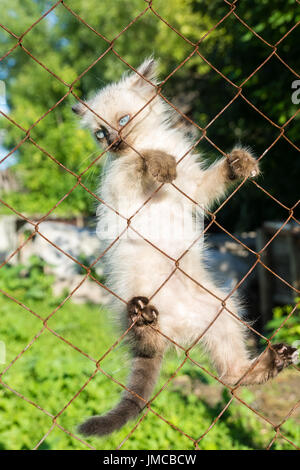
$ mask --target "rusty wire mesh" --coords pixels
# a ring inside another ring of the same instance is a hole
[[[101,373],[124,389],[134,393],[108,373],[101,366],[101,362],[122,340],[133,326],[132,324],[99,359],[93,358],[47,325],[49,320],[72,296],[88,278],[92,280],[118,298],[125,306],[126,302],[93,276],[92,268],[117,241],[126,230],[132,230],[158,250],[174,262],[174,269],[150,298],[152,299],[164,286],[177,270],[187,277],[220,301],[221,307],[217,315],[208,327],[187,350],[170,338],[166,338],[184,352],[185,358],[168,380],[145,405],[144,410],[140,418],[117,449],[122,447],[149,413],[154,414],[174,429],[188,438],[193,444],[195,449],[199,449],[199,443],[220,419],[234,399],[252,411],[255,415],[274,428],[274,436],[265,448],[269,450],[278,438],[285,440],[296,449],[300,449],[298,443],[292,442],[284,433],[281,428],[300,404],[300,398],[278,425],[273,422],[248,404],[236,394],[240,384],[230,387],[191,357],[189,353],[224,310],[239,320],[268,344],[264,352],[272,346],[271,341],[297,309],[297,304],[269,339],[244,322],[228,309],[226,301],[241,285],[258,264],[290,288],[296,294],[300,291],[281,277],[262,261],[262,254],[289,221],[299,222],[294,214],[298,201],[291,207],[286,206],[255,181],[250,182],[263,192],[286,211],[286,219],[264,247],[257,252],[251,249],[222,226],[217,219],[218,212],[245,183],[246,177],[214,212],[206,211],[210,221],[199,236],[199,239],[214,224],[257,258],[244,277],[239,281],[225,298],[221,299],[200,284],[181,268],[180,261],[188,249],[177,259],[172,258],[165,252],[138,233],[131,224],[135,216],[161,188],[163,183],[157,189],[131,217],[126,218],[89,189],[82,181],[82,177],[110,148],[114,142],[102,152],[78,175],[66,167],[31,137],[31,130],[46,116],[70,95],[88,107],[74,91],[74,85],[99,61],[110,51],[129,68],[140,75],[114,48],[115,41],[122,35],[140,18],[149,11],[194,48],[192,52],[158,85],[151,84],[156,91],[153,97],[147,102],[145,107],[158,95],[186,120],[198,129],[200,136],[189,152],[204,138],[219,152],[226,157],[226,153],[207,137],[207,130],[239,96],[245,102],[265,119],[278,131],[278,135],[259,157],[260,161],[279,139],[285,139],[296,151],[300,150],[285,134],[285,129],[298,113],[299,108],[290,119],[281,126],[274,122],[251,102],[243,93],[243,87],[251,77],[263,67],[267,66],[268,61],[274,56],[296,77],[300,77],[278,54],[277,47],[299,24],[298,22],[273,45],[268,42],[248,25],[236,12],[236,1],[223,0],[228,8],[228,12],[196,42],[191,41],[158,14],[152,0],[145,0],[145,7],[120,33],[110,41],[92,27],[63,0],[59,0],[19,36],[2,24],[0,26],[15,39],[15,44],[0,60],[10,55],[17,47],[21,47],[27,55],[66,87],[67,91],[63,97],[52,106],[27,129],[23,127],[1,110],[1,115],[22,131],[24,136],[17,144],[0,162],[4,161],[11,155],[26,141],[30,142],[56,164],[77,179],[76,184],[42,217],[35,222],[0,199],[1,203],[33,227],[32,234],[0,265],[0,269],[7,263],[37,234],[62,253],[85,270],[85,275],[81,281],[55,309],[45,319],[10,294],[2,290],[0,292],[39,319],[43,325],[40,330],[29,343],[5,368],[0,375],[0,382],[3,387],[32,405],[52,419],[52,426],[33,448],[38,449],[53,429],[57,427],[90,448],[95,449],[92,445],[59,424],[57,420],[85,388],[97,373]],[[46,330],[93,362],[95,366],[94,372],[71,399],[55,416],[7,384],[3,379],[5,374],[12,366],[39,338]],[[123,231],[89,267],[85,265],[60,248],[39,231],[39,225],[79,186],[86,191],[101,204],[105,205],[119,216],[127,219],[127,226]],[[107,43],[107,49],[71,83],[67,83],[36,58],[23,44],[24,37],[41,21],[59,5]],[[232,397],[201,436],[191,436],[155,411],[151,405],[156,398],[175,377],[187,361],[191,362],[224,386],[231,392]],[[235,89],[236,94],[212,120],[203,128],[183,113],[162,94],[162,87],[194,54],[198,56]],[[229,16],[242,23],[246,28],[269,48],[270,52],[266,59],[239,85],[234,83],[205,58],[199,50],[200,44]],[[191,200],[192,199],[172,182],[173,187]],[[255,367],[262,354],[245,374]],[[188,157],[188,152],[178,161]],[[300,369],[294,365],[296,371]],[[158,330],[158,334],[164,334]],[[294,1],[299,4],[299,0]]]

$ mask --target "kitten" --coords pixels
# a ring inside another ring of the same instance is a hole
[[[211,357],[222,381],[228,384],[236,384],[241,378],[241,384],[260,384],[275,376],[285,367],[297,360],[297,349],[283,344],[276,344],[266,350],[255,367],[243,377],[255,359],[251,359],[245,345],[246,327],[225,309],[221,310],[226,293],[216,285],[204,266],[202,240],[192,244],[202,231],[192,225],[195,208],[201,215],[201,207],[207,208],[224,195],[231,183],[246,177],[254,177],[259,174],[258,163],[248,150],[236,147],[229,155],[206,169],[197,154],[191,148],[194,142],[185,130],[174,124],[173,112],[156,93],[156,74],[156,62],[151,58],[141,64],[137,73],[124,75],[121,80],[102,89],[86,104],[100,116],[99,118],[82,103],[74,105],[73,111],[80,115],[102,146],[108,145],[112,156],[104,175],[100,190],[101,199],[125,218],[118,215],[104,204],[99,208],[99,236],[109,244],[120,234],[119,240],[108,250],[108,284],[111,290],[127,302],[127,308],[119,310],[120,323],[124,329],[132,326],[128,334],[133,356],[132,370],[128,385],[119,404],[105,415],[90,418],[78,428],[85,435],[104,435],[121,428],[128,420],[136,417],[149,400],[157,379],[165,350],[171,343],[166,336],[182,346],[189,347],[202,335],[201,342]],[[225,306],[236,315],[240,315],[241,305],[236,295],[231,295]],[[161,183],[166,183],[156,192]],[[173,186],[172,181],[180,191]]]

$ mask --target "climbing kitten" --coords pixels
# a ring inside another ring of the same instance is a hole
[[[156,62],[150,58],[138,68],[139,74],[133,73],[99,91],[87,104],[96,114],[80,103],[72,108],[90,128],[102,146],[108,146],[111,153],[100,189],[100,196],[110,208],[101,203],[99,210],[99,236],[110,244],[120,234],[120,239],[110,247],[107,257],[109,288],[128,303],[126,308],[119,308],[119,318],[123,329],[132,327],[128,333],[133,357],[132,370],[127,388],[119,404],[105,415],[90,418],[78,428],[85,435],[104,435],[121,428],[128,420],[136,417],[150,398],[158,375],[165,350],[171,343],[166,336],[185,348],[189,347],[201,337],[201,342],[211,357],[222,381],[228,384],[235,384],[241,379],[241,384],[260,384],[275,376],[285,367],[297,360],[297,349],[283,344],[276,344],[266,350],[255,367],[244,376],[255,359],[251,359],[245,345],[246,329],[224,306],[237,317],[241,308],[236,294],[222,303],[227,294],[214,283],[203,262],[202,237],[192,245],[197,236],[193,222],[194,209],[208,208],[224,194],[232,182],[259,175],[258,164],[249,151],[239,147],[233,149],[229,156],[206,168],[198,155],[191,148],[194,143],[180,127],[174,125],[173,112],[156,93],[156,72]],[[198,228],[198,237],[202,231]]]

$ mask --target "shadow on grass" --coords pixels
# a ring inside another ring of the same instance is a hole
[[[220,418],[226,425],[230,436],[233,442],[235,442],[238,447],[242,446],[246,446],[252,449],[259,450],[266,449],[263,445],[258,443],[257,434],[261,429],[247,429],[246,424],[246,417],[241,417],[237,411],[236,412],[234,417],[230,407],[224,412]],[[204,398],[203,401],[207,408],[207,413],[210,417],[212,422],[222,411],[228,402],[231,398],[231,395],[229,391],[225,389],[223,392],[223,399],[214,406],[211,406]]]

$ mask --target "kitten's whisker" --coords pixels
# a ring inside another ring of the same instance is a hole
[[[79,162],[78,171],[81,171],[83,165],[88,159],[92,160],[93,156],[94,156],[99,152],[95,151],[91,153],[82,160]]]

